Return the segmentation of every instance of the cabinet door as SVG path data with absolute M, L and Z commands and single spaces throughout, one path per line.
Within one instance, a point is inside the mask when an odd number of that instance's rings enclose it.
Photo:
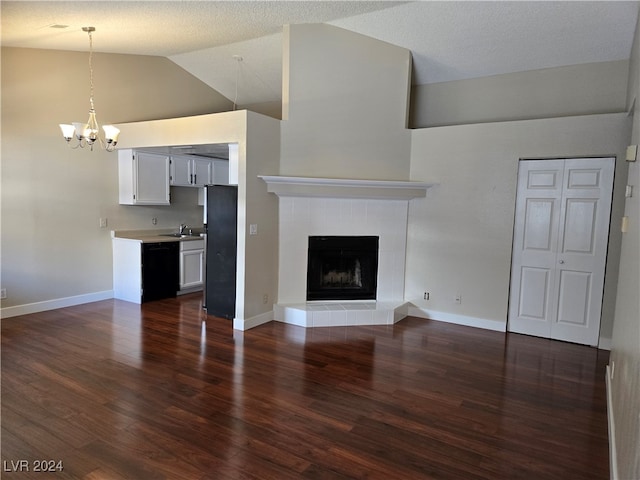
M 199 186 L 203 186 L 212 183 L 212 161 L 208 159 L 193 159 L 192 161 L 193 171 L 192 185 Z
M 191 159 L 187 157 L 183 157 L 171 156 L 171 185 L 176 186 L 191 186 L 192 172 Z
M 166 298 L 175 297 L 178 289 L 178 274 L 179 266 L 178 255 L 179 249 L 178 242 L 161 242 L 157 243 L 143 243 L 141 256 L 142 260 L 142 302 L 144 302 Z
M 181 252 L 180 257 L 180 289 L 183 289 L 202 286 L 204 277 L 204 250 L 189 250 Z
M 229 185 L 229 160 L 215 160 L 212 162 L 213 172 L 213 178 L 211 183 L 221 185 Z
M 133 203 L 144 205 L 166 205 L 170 204 L 169 178 L 169 157 L 164 155 L 150 154 L 140 152 L 136 152 L 134 156 L 134 194 Z

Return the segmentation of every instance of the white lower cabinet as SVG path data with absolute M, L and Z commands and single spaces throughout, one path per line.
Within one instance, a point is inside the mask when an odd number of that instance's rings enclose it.
M 190 291 L 198 290 L 203 287 L 204 277 L 204 240 L 180 241 L 180 281 L 179 279 L 180 292 L 188 293 Z
M 139 304 L 142 303 L 142 257 L 141 244 L 139 241 L 119 238 L 114 238 L 112 242 L 113 254 L 113 278 L 114 298 Z

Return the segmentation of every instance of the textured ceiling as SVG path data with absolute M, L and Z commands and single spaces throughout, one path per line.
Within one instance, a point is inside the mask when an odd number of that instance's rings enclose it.
M 415 2 L 315 1 L 226 2 L 228 1 L 199 1 L 132 2 L 114 1 L 54 2 L 1 2 L 2 46 L 72 50 L 86 50 L 88 42 L 82 26 L 95 26 L 94 51 L 166 56 L 240 105 L 281 99 L 282 25 L 300 23 L 327 23 L 402 46 L 412 51 L 414 62 L 414 83 L 419 84 L 464 79 L 543 68 L 629 58 L 638 12 L 638 2 L 605 1 L 599 2 L 494 1 L 490 2 L 424 1 Z M 65 29 L 49 28 L 53 24 L 70 25 Z M 239 63 L 233 56 L 242 56 Z
M 94 37 L 95 51 L 103 52 L 166 56 L 223 45 L 280 32 L 285 23 L 320 23 L 399 4 L 395 2 L 358 1 L 133 1 L 85 1 L 2 1 L 0 5 L 2 18 L 2 45 L 65 50 L 86 50 L 86 35 L 80 29 L 85 26 L 96 26 Z M 69 25 L 68 29 L 50 29 L 51 24 Z

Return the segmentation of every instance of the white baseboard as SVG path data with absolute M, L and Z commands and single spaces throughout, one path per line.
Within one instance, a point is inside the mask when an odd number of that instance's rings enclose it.
M 409 305 L 408 314 L 412 316 L 450 323 L 495 331 L 506 332 L 506 322 L 459 315 L 446 312 L 433 311 Z
M 613 408 L 612 395 L 611 375 L 610 366 L 607 364 L 606 371 L 607 408 L 608 427 L 609 445 L 610 471 L 610 480 L 618 480 L 617 455 L 615 429 L 615 425 Z
M 198 292 L 202 292 L 204 288 L 200 287 L 191 287 L 193 288 L 188 288 L 181 290 L 177 291 L 176 294 L 178 296 L 185 295 Z
M 242 320 L 243 319 L 234 318 L 233 323 L 233 329 L 242 331 L 250 329 L 269 322 L 274 320 L 273 311 L 269 311 L 250 318 Z
M 113 290 L 108 291 L 96 292 L 92 293 L 44 301 L 1 308 L 0 313 L 0 318 L 7 318 L 46 311 L 98 301 L 115 298 Z

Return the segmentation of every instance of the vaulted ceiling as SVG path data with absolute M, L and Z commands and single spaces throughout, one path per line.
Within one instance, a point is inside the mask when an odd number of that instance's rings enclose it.
M 302 23 L 326 23 L 379 39 L 411 50 L 414 63 L 414 84 L 434 83 L 567 65 L 629 59 L 638 12 L 638 2 L 606 1 L 548 1 L 440 1 L 207 1 L 89 1 L 2 1 L 0 5 L 2 46 L 84 51 L 88 48 L 87 34 L 80 29 L 84 26 L 95 26 L 94 51 L 167 57 L 239 105 L 279 100 L 281 96 L 282 66 L 282 25 Z

